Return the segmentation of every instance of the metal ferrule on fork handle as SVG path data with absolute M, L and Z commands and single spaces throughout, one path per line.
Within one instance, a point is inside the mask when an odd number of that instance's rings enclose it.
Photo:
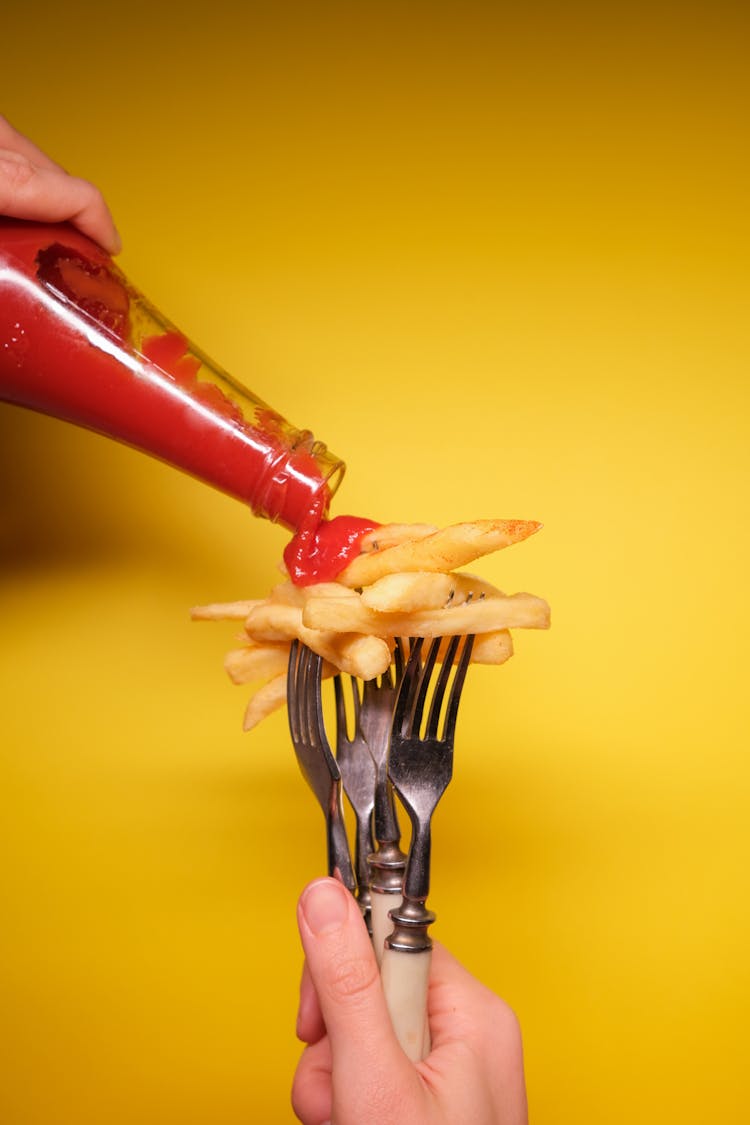
M 394 929 L 385 942 L 386 948 L 405 953 L 419 953 L 432 949 L 432 941 L 428 934 L 428 927 L 436 920 L 436 914 L 425 907 L 425 901 L 403 897 L 401 905 L 389 913 Z
M 377 851 L 368 855 L 368 860 L 371 871 L 371 891 L 376 894 L 392 896 L 402 894 L 404 873 L 406 862 L 406 857 L 397 842 L 391 841 L 380 846 Z
M 371 916 L 373 945 L 378 963 L 381 964 L 386 940 L 393 928 L 391 911 L 399 908 L 402 898 L 403 881 L 406 858 L 398 843 L 392 841 L 380 845 L 377 851 L 368 857 L 371 871 Z

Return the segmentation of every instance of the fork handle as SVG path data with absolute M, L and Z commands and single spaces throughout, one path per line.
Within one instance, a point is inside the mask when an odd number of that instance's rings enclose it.
M 406 857 L 396 841 L 379 842 L 377 850 L 368 857 L 371 873 L 371 912 L 373 944 L 379 966 L 382 961 L 385 940 L 393 930 L 393 923 L 389 915 L 390 911 L 398 909 L 402 904 L 402 891 Z
M 432 951 L 428 949 L 413 953 L 385 946 L 381 970 L 382 983 L 387 1006 L 398 1041 L 408 1058 L 414 1062 L 421 1061 L 430 1052 L 430 1040 L 427 1019 L 427 999 Z

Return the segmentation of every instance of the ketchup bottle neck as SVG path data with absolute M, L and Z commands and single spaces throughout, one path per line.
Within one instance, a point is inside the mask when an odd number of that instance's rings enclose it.
M 250 505 L 254 513 L 296 530 L 324 516 L 345 466 L 308 432 L 296 429 L 198 349 L 132 286 L 125 276 L 101 249 L 68 225 L 46 225 L 0 220 L 0 398 L 84 426 L 155 456 Z

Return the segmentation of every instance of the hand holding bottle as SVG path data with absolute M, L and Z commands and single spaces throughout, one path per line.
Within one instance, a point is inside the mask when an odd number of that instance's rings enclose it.
M 429 1016 L 433 1050 L 426 1059 L 415 1065 L 402 1052 L 390 1023 L 374 954 L 359 908 L 347 891 L 333 879 L 320 879 L 309 885 L 301 896 L 298 911 L 299 928 L 306 957 L 297 1027 L 298 1036 L 307 1044 L 296 1073 L 292 1095 L 295 1112 L 304 1125 L 357 1125 L 368 1120 L 383 1125 L 436 1125 L 440 1122 L 469 1122 L 473 1125 L 526 1125 L 527 1113 L 520 1030 L 512 1010 L 464 969 L 442 946 L 434 946 L 429 998 Z
M 99 190 L 86 180 L 70 175 L 29 140 L 12 127 L 8 121 L 0 115 L 0 214 L 14 218 L 46 222 L 70 222 L 113 255 L 121 250 L 121 242 L 108 208 Z

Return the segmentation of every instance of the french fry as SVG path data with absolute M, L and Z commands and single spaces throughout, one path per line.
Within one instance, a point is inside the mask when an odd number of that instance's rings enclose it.
M 289 655 L 289 644 L 283 643 L 274 645 L 250 644 L 230 651 L 225 658 L 224 667 L 232 682 L 238 685 L 260 680 L 268 680 L 286 671 Z
M 245 631 L 254 641 L 269 643 L 291 641 L 299 636 L 299 630 L 303 627 L 301 607 L 287 605 L 265 601 L 255 605 L 245 619 Z
M 485 520 L 454 525 L 416 540 L 408 540 L 390 548 L 361 554 L 338 576 L 338 581 L 347 586 L 355 588 L 368 586 L 386 575 L 400 572 L 427 571 L 450 572 L 468 564 L 478 558 L 520 541 L 537 531 L 542 525 L 536 521 L 512 520 Z
M 267 601 L 274 604 L 302 608 L 311 594 L 334 597 L 351 598 L 357 598 L 357 592 L 336 582 L 317 583 L 308 587 L 297 587 L 289 580 L 273 586 Z M 263 604 L 259 602 L 255 604 Z
M 357 591 L 352 588 L 346 587 L 335 581 L 331 582 L 319 583 L 310 586 L 301 588 L 300 591 L 304 605 L 311 596 L 325 596 L 342 599 L 356 600 L 360 597 Z
M 266 717 L 274 711 L 285 705 L 286 699 L 287 676 L 285 672 L 266 682 L 249 700 L 244 716 L 243 729 L 246 732 L 250 730 Z
M 329 598 L 309 598 L 303 613 L 303 624 L 312 631 L 319 630 L 350 632 L 383 637 L 406 636 L 442 636 L 484 633 L 509 628 L 547 628 L 549 624 L 549 607 L 543 599 L 523 592 L 509 596 L 495 596 L 442 609 L 418 611 L 407 613 L 379 613 L 358 602 Z
M 302 608 L 312 592 L 326 596 L 347 598 L 352 599 L 358 596 L 355 590 L 343 586 L 336 581 L 315 584 L 308 587 L 297 587 L 289 580 L 273 586 L 269 598 L 265 600 L 275 604 Z
M 397 545 L 406 541 L 418 540 L 436 532 L 439 528 L 429 524 L 409 524 L 393 523 L 383 525 L 364 535 L 360 541 L 360 547 L 363 552 L 383 550 Z
M 417 610 L 435 609 L 462 604 L 466 599 L 497 595 L 502 592 L 490 584 L 472 575 L 417 571 L 384 575 L 373 584 L 364 588 L 361 597 L 362 604 L 380 612 L 394 612 L 405 613 Z
M 289 580 L 275 585 L 271 590 L 268 600 L 276 604 L 294 606 L 301 608 L 304 604 L 304 589 L 296 586 Z
M 263 603 L 258 599 L 221 603 L 214 603 L 193 607 L 190 611 L 191 620 L 198 621 L 244 620 L 254 607 Z
M 376 636 L 350 635 L 338 636 L 327 642 L 325 647 L 329 655 L 314 646 L 320 642 L 313 643 L 315 631 L 305 630 L 305 635 L 312 639 L 308 641 L 301 637 L 314 651 L 321 651 L 321 654 L 343 672 L 364 680 L 369 680 L 383 674 L 391 664 L 391 648 L 385 639 Z
M 371 679 L 384 673 L 390 664 L 391 657 L 390 648 L 384 640 L 374 635 L 344 636 L 338 634 L 358 631 L 337 629 L 323 630 L 307 627 L 303 621 L 303 612 L 299 608 L 266 602 L 254 607 L 245 622 L 245 630 L 251 638 L 260 642 L 274 642 L 289 641 L 296 638 L 346 673 L 365 679 Z M 328 602 L 344 605 L 350 605 L 353 599 L 327 598 Z M 358 604 L 356 596 L 353 603 Z
M 505 663 L 514 653 L 512 637 L 508 630 L 499 630 L 475 636 L 471 656 L 472 662 L 489 665 L 499 665 Z

